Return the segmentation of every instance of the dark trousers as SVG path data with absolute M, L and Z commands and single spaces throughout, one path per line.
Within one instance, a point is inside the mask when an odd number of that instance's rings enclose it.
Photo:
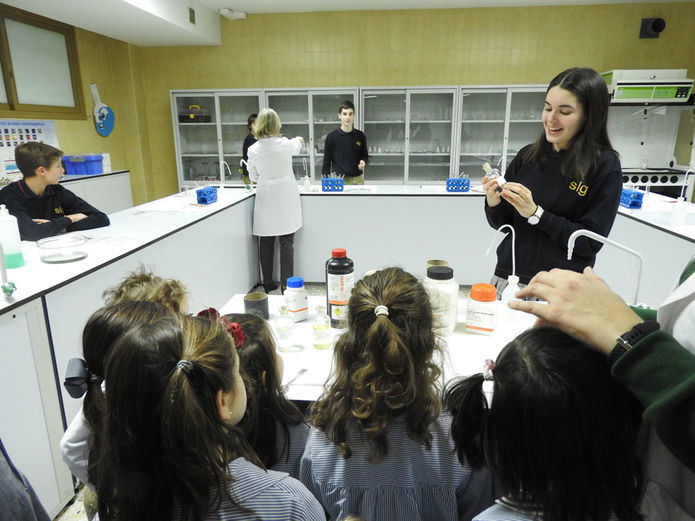
M 286 287 L 287 279 L 293 275 L 294 234 L 279 236 L 280 250 L 280 280 L 282 288 Z M 261 236 L 259 239 L 259 254 L 262 274 L 263 284 L 271 284 L 273 281 L 273 271 L 274 249 L 275 236 Z

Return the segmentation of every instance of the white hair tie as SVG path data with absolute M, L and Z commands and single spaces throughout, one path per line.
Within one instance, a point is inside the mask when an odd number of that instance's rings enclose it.
M 389 311 L 387 306 L 385 305 L 378 305 L 374 307 L 374 312 L 376 316 L 384 315 L 389 316 Z

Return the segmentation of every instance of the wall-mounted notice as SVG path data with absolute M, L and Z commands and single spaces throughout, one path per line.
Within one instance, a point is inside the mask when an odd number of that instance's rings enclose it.
M 9 119 L 0 119 L 0 187 L 22 177 L 14 159 L 14 151 L 17 146 L 28 141 L 39 141 L 59 148 L 58 138 L 56 134 L 54 120 L 31 120 Z

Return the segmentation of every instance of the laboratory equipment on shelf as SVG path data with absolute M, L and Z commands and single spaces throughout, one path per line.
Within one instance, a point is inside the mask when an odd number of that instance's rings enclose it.
M 609 244 L 618 248 L 636 257 L 637 261 L 637 274 L 633 300 L 631 304 L 637 305 L 642 272 L 643 258 L 640 253 L 612 240 L 611 240 L 596 233 L 585 229 L 580 229 L 572 233 L 568 240 L 567 251 L 568 249 L 567 257 L 568 261 L 572 259 L 574 245 L 577 237 L 584 236 L 588 237 L 604 244 Z

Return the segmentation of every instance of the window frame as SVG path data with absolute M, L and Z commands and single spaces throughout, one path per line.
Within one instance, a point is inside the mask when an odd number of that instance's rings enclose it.
M 0 117 L 5 118 L 71 119 L 83 119 L 87 116 L 82 88 L 77 49 L 74 27 L 57 21 L 2 4 L 0 4 L 0 58 L 7 99 L 7 103 L 0 103 Z M 9 19 L 45 30 L 61 33 L 65 38 L 74 102 L 74 107 L 68 107 L 20 103 L 18 99 L 5 23 L 5 19 Z

